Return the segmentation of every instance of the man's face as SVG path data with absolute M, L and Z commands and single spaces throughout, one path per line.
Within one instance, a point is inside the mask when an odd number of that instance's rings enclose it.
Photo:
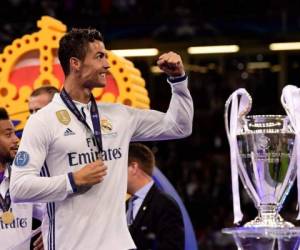
M 82 79 L 83 81 L 84 87 L 92 89 L 92 88 L 97 87 L 105 87 L 106 85 L 106 75 L 108 71 L 109 67 L 107 56 L 103 42 L 96 40 L 93 42 L 89 43 L 88 48 L 88 50 L 84 59 L 81 63 L 79 71 Z
M 51 98 L 49 94 L 47 93 L 42 93 L 41 95 L 29 97 L 28 103 L 29 107 L 29 112 L 32 114 L 36 112 L 40 109 L 47 105 L 51 100 Z
M 134 181 L 134 171 L 135 173 L 134 165 L 133 163 L 129 163 L 128 166 L 128 172 L 127 187 L 127 192 L 130 194 L 132 194 L 132 188 Z
M 11 121 L 9 120 L 0 120 L 0 161 L 3 163 L 7 163 L 11 162 L 14 158 L 17 152 L 19 139 L 18 138 L 15 134 L 15 130 L 13 125 Z

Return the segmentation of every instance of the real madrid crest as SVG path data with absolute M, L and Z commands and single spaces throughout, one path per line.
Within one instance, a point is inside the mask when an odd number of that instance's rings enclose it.
M 56 112 L 56 115 L 59 121 L 60 122 L 65 125 L 68 125 L 70 122 L 71 121 L 69 113 L 68 114 L 67 110 L 60 110 Z
M 105 134 L 112 132 L 112 122 L 106 118 L 101 118 L 100 124 L 101 126 L 101 131 L 104 135 Z

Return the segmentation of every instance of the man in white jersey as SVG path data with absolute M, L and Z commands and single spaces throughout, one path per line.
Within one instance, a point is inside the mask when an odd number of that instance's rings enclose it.
M 42 210 L 38 209 L 37 207 L 30 204 L 16 204 L 11 201 L 9 190 L 10 172 L 10 166 L 16 154 L 19 140 L 15 134 L 15 130 L 13 125 L 9 118 L 7 111 L 3 108 L 0 108 L 0 218 L 0 250 L 6 250 L 10 249 L 19 250 L 30 250 L 31 229 L 33 212 L 35 217 L 41 219 L 42 215 Z M 39 243 L 35 249 L 43 249 Z
M 153 110 L 144 110 L 132 108 L 121 104 L 112 104 L 96 103 L 91 91 L 97 87 L 106 87 L 106 77 L 109 67 L 103 39 L 99 31 L 92 29 L 73 29 L 60 40 L 58 56 L 65 75 L 64 87 L 60 94 L 56 94 L 51 103 L 30 117 L 25 127 L 19 149 L 12 168 L 11 193 L 14 202 L 47 202 L 47 219 L 49 226 L 46 231 L 47 237 L 44 242 L 47 249 L 72 250 L 81 249 L 102 250 L 126 250 L 136 248 L 127 227 L 125 209 L 125 203 L 127 180 L 128 146 L 130 141 L 163 140 L 181 138 L 190 135 L 192 131 L 193 107 L 192 99 L 187 86 L 187 79 L 180 56 L 172 52 L 161 55 L 158 60 L 158 66 L 169 76 L 167 80 L 172 90 L 172 95 L 168 111 L 164 113 Z

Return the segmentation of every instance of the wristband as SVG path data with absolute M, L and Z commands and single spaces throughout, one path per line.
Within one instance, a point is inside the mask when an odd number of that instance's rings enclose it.
M 172 76 L 168 77 L 168 80 L 172 83 L 176 83 L 181 82 L 187 79 L 187 75 L 185 73 L 183 76 L 171 77 Z
M 71 172 L 69 173 L 68 174 L 69 182 L 70 182 L 73 192 L 74 193 L 75 193 L 79 190 L 78 189 L 75 183 L 73 173 Z

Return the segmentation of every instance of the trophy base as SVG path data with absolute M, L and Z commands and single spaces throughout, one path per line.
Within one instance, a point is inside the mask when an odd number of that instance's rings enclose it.
M 221 231 L 224 233 L 233 235 L 236 245 L 239 250 L 285 250 L 298 249 L 300 244 L 300 227 L 286 228 L 254 227 L 237 227 L 235 228 L 226 228 Z
M 282 218 L 278 213 L 277 215 L 270 217 L 266 218 L 265 216 L 264 219 L 260 216 L 258 216 L 253 220 L 248 222 L 243 226 L 246 227 L 255 227 L 259 228 L 263 227 L 270 228 L 291 228 L 295 227 L 292 223 L 285 221 Z

